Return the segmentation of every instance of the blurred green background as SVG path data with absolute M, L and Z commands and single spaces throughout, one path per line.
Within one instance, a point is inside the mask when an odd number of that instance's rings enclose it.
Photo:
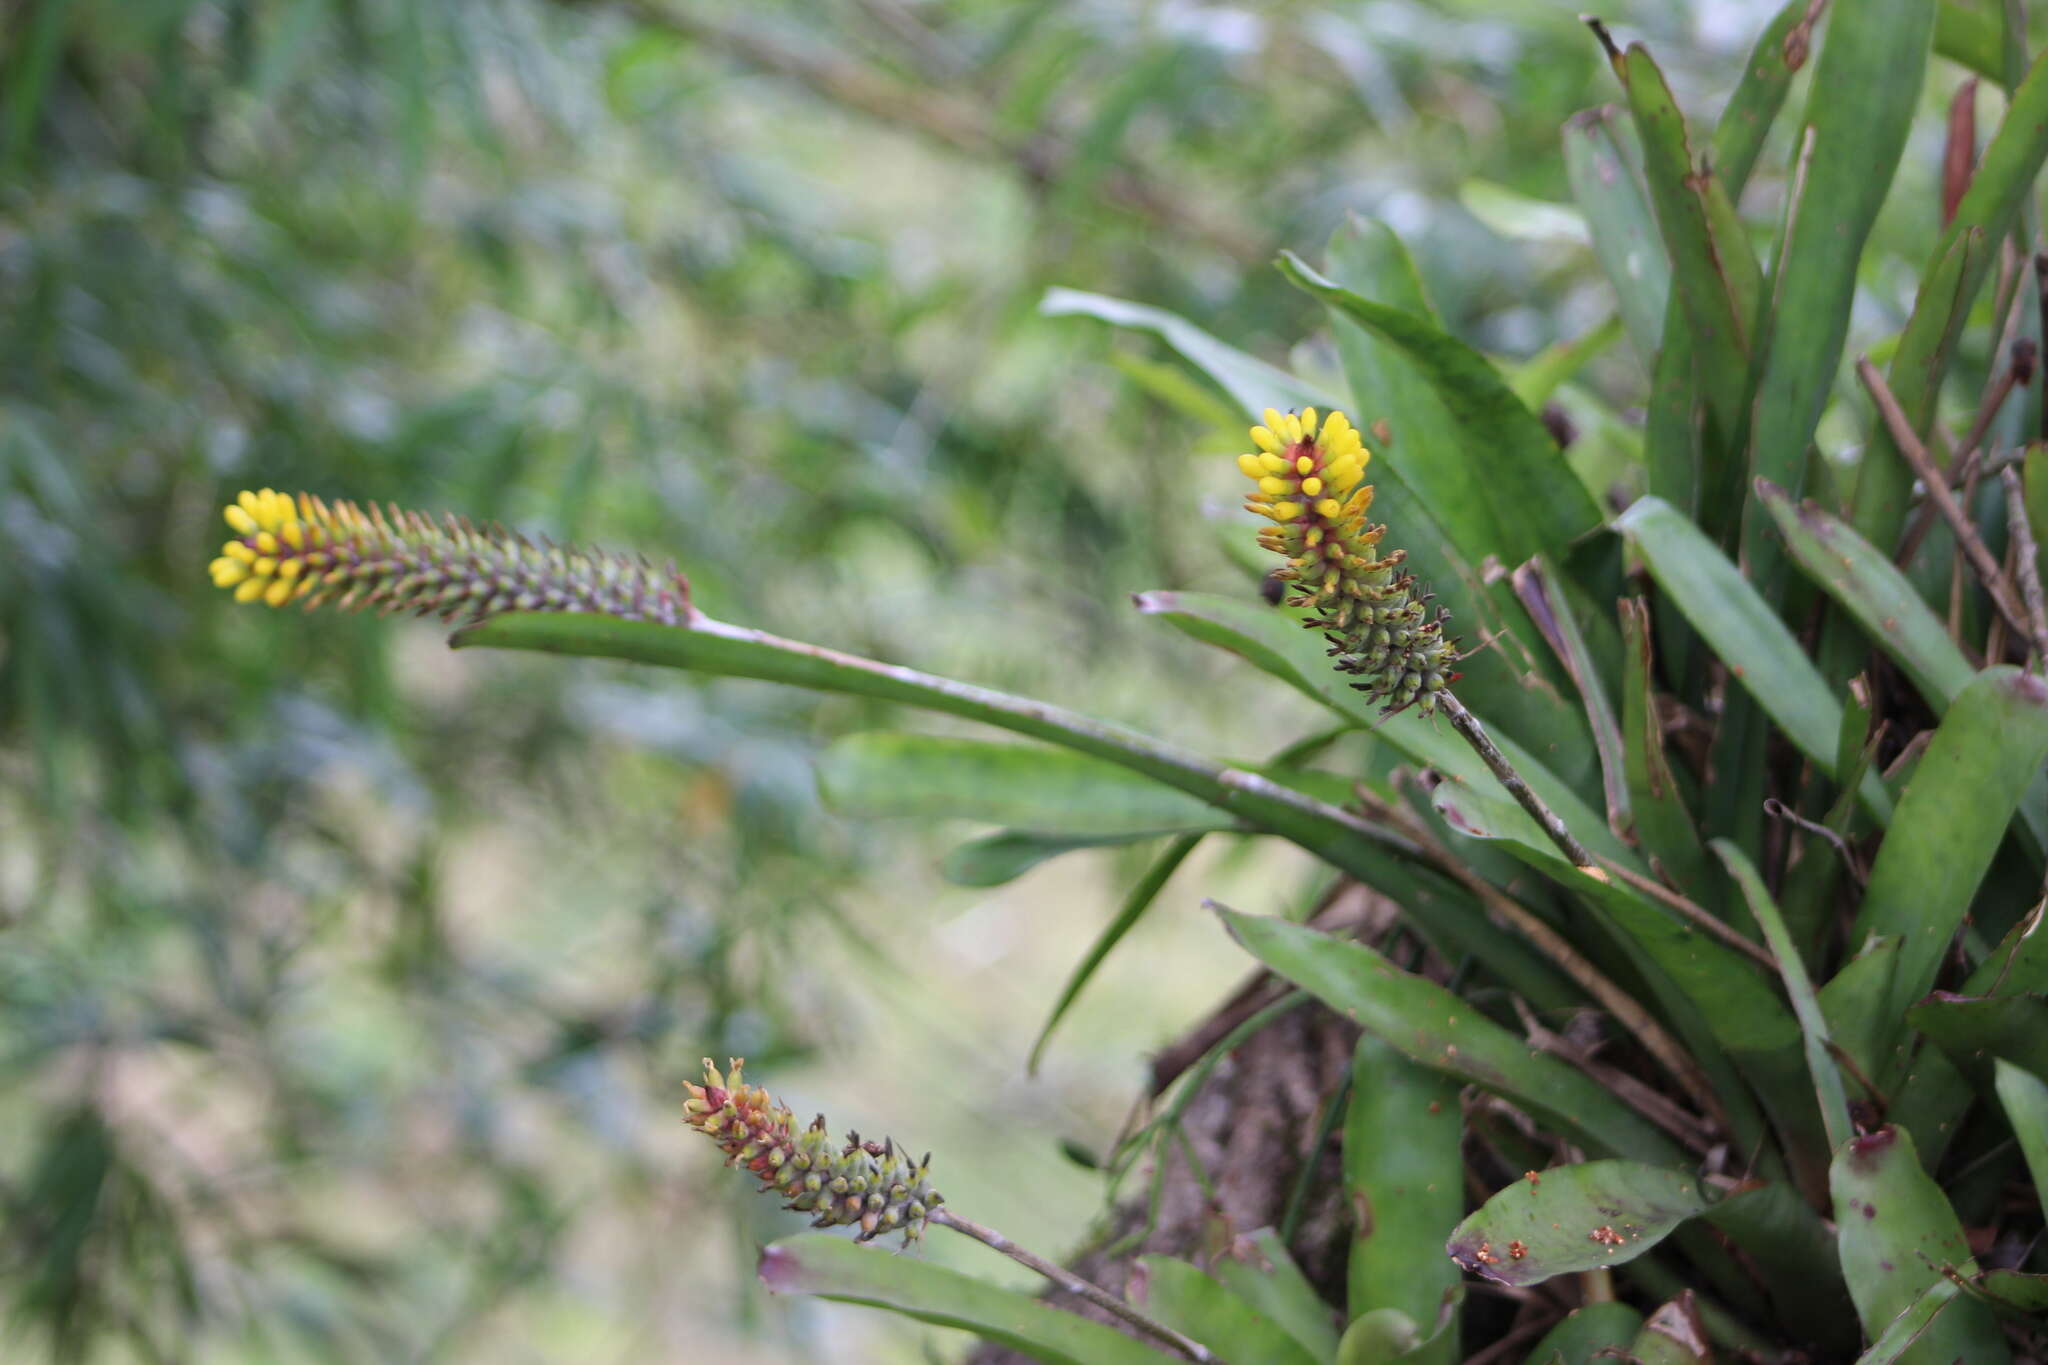
M 0 1299 L 0 1355 L 11 1361 L 371 1361 L 920 1360 L 960 1342 L 854 1310 L 770 1300 L 752 1282 L 753 1247 L 795 1223 L 726 1177 L 676 1119 L 701 1055 L 737 1054 L 799 1109 L 939 1151 L 939 1183 L 960 1208 L 1052 1253 L 1082 1238 L 1104 1190 L 1059 1144 L 1108 1142 L 1153 1050 L 1198 1020 L 1244 969 L 1197 905 L 1206 892 L 1258 911 L 1300 904 L 1314 889 L 1287 852 L 1205 854 L 1099 979 L 1034 1080 L 1022 1060 L 1061 980 L 1148 850 L 1068 856 L 994 891 L 946 885 L 936 860 L 971 830 L 852 824 L 820 809 L 810 760 L 834 736 L 920 718 L 769 687 L 444 649 L 437 625 L 236 607 L 205 581 L 225 501 L 246 485 L 397 502 L 677 560 L 713 615 L 1066 703 L 1223 753 L 1264 754 L 1310 727 L 1309 709 L 1127 609 L 1134 589 L 1256 590 L 1224 542 L 1240 537 L 1230 405 L 1143 339 L 1037 308 L 1053 285 L 1165 306 L 1253 353 L 1322 373 L 1315 308 L 1265 266 L 1280 246 L 1311 253 L 1348 212 L 1383 218 L 1408 240 L 1451 327 L 1509 362 L 1600 329 L 1614 308 L 1567 202 L 1559 124 L 1614 92 L 1573 4 L 854 0 L 746 5 L 678 0 L 18 0 L 0 7 Z M 1612 7 L 1608 21 L 1650 41 L 1695 116 L 1716 111 L 1770 5 L 1710 1 Z M 1561 396 L 1585 460 L 1632 457 L 1643 373 L 1625 344 L 1605 351 Z M 1934 235 L 1944 64 L 1878 238 L 1917 263 Z M 1910 271 L 1869 279 L 1852 345 L 1896 329 Z M 1773 147 L 1744 206 L 1774 219 L 1786 157 Z M 974 1246 L 924 1253 L 1016 1278 Z

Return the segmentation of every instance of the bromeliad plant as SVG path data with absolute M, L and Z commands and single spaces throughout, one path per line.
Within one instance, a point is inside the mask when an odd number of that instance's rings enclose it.
M 1170 591 L 1140 595 L 1140 612 L 1229 651 L 1370 739 L 1362 761 L 1317 735 L 1263 769 L 1230 764 L 1052 706 L 708 619 L 675 575 L 464 526 L 268 494 L 244 495 L 213 577 L 244 601 L 373 604 L 464 618 L 454 643 L 606 657 L 880 698 L 958 715 L 1046 742 L 1034 748 L 882 735 L 848 741 L 826 759 L 823 786 L 846 809 L 903 808 L 933 770 L 1000 772 L 1001 781 L 946 786 L 947 814 L 972 786 L 1013 833 L 969 847 L 954 865 L 985 882 L 1066 848 L 1176 836 L 1062 994 L 1046 1033 L 1198 839 L 1246 833 L 1289 840 L 1404 913 L 1366 936 L 1217 908 L 1235 940 L 1292 991 L 1215 1045 L 1220 1056 L 1266 1018 L 1313 998 L 1363 1029 L 1345 1095 L 1325 1098 L 1356 1223 L 1343 1305 L 1324 1303 L 1276 1236 L 1237 1228 L 1203 1264 L 1148 1260 L 1143 1305 L 1127 1304 L 956 1216 L 893 1143 L 838 1142 L 731 1073 L 692 1088 L 685 1116 L 798 1211 L 865 1236 L 941 1225 L 1005 1248 L 1140 1333 L 1136 1339 L 966 1277 L 813 1233 L 768 1248 L 768 1282 L 969 1328 L 1037 1360 L 1118 1363 L 1170 1356 L 1250 1362 L 1706 1360 L 2027 1361 L 2047 1351 L 2048 1256 L 2039 1191 L 2048 1175 L 2048 679 L 2039 540 L 2048 523 L 2037 305 L 2048 293 L 2032 193 L 2048 150 L 2048 65 L 2027 62 L 2024 33 L 1919 0 L 1840 0 L 1818 34 L 1821 6 L 1793 0 L 1763 36 L 1710 138 L 1688 124 L 1647 51 L 1606 44 L 1625 99 L 1565 128 L 1566 164 L 1621 323 L 1507 375 L 1441 328 L 1397 239 L 1370 222 L 1339 231 L 1320 270 L 1287 255 L 1284 276 L 1326 306 L 1349 403 L 1170 317 L 1119 301 L 1061 291 L 1046 310 L 1151 327 L 1261 421 L 1240 461 L 1287 603 Z M 1836 394 L 1862 256 L 1917 108 L 1933 47 L 2002 85 L 2006 112 L 1980 152 L 1969 119 L 1951 119 L 1946 199 L 1909 317 Z M 1620 466 L 1563 450 L 1537 411 L 1601 338 L 1625 333 L 1649 375 L 1640 432 L 1610 421 Z M 1815 54 L 1806 114 L 1791 136 L 1782 232 L 1762 255 L 1737 208 L 1796 72 Z M 1115 1153 L 1119 1175 L 1164 1147 L 1172 1106 Z M 1507 1293 L 1512 1313 L 1487 1312 L 1470 1285 Z

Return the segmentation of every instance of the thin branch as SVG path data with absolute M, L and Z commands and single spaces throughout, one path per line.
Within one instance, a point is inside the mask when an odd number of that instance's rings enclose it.
M 1604 875 L 1590 854 L 1542 799 L 1528 785 L 1486 733 L 1477 718 L 1470 713 L 1454 695 L 1447 691 L 1440 694 L 1438 704 L 1453 726 L 1475 751 L 1500 783 L 1531 816 L 1547 836 L 1575 866 L 1594 870 L 1595 875 Z
M 1176 1350 L 1183 1358 L 1206 1365 L 1223 1365 L 1222 1359 L 1199 1343 L 1154 1320 L 1129 1303 L 1076 1274 L 1021 1247 L 997 1231 L 970 1221 L 941 1206 L 929 1214 L 929 1222 L 948 1228 L 981 1243 L 1036 1272 L 1066 1292 L 1084 1300 Z
M 1766 814 L 1790 824 L 1830 844 L 1842 860 L 1859 889 L 1867 883 L 1867 875 L 1856 853 L 1843 836 L 1826 825 L 1803 816 L 1775 796 L 1764 801 L 1764 810 Z
M 1857 372 L 1901 452 L 1925 486 L 1929 499 L 1947 522 L 1972 566 L 1999 612 L 2017 633 L 2035 639 L 2007 578 L 1949 488 L 1883 378 L 1866 357 L 1858 357 Z M 2048 642 L 2036 638 L 2036 648 L 2048 648 Z
M 1998 472 L 2006 497 L 2009 534 L 2016 561 L 2016 573 L 2033 631 L 2032 638 L 2035 644 L 2033 666 L 2038 670 L 2048 669 L 2048 597 L 2044 597 L 2043 585 L 2039 570 L 2039 551 L 2028 517 L 2023 486 L 2018 474 L 2009 466 Z

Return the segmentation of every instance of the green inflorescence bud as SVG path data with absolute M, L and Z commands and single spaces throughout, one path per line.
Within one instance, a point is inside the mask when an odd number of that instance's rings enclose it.
M 906 1244 L 921 1237 L 931 1212 L 945 1201 L 929 1182 L 930 1153 L 914 1163 L 891 1139 L 877 1144 L 850 1132 L 843 1144 L 833 1138 L 822 1114 L 799 1133 L 792 1112 L 764 1089 L 743 1082 L 743 1061 L 734 1059 L 726 1075 L 706 1058 L 704 1083 L 686 1085 L 685 1121 L 712 1138 L 728 1154 L 728 1164 L 743 1167 L 762 1179 L 762 1188 L 785 1195 L 789 1209 L 813 1214 L 814 1227 L 855 1226 L 863 1242 L 886 1232 L 902 1231 Z

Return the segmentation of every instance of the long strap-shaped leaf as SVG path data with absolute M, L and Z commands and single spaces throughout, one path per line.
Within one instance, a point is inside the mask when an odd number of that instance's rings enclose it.
M 1422 855 L 1407 839 L 1250 771 L 1225 765 L 1125 727 L 1051 705 L 698 616 L 689 627 L 672 627 L 581 613 L 512 613 L 463 629 L 452 640 L 457 647 L 488 646 L 619 659 L 721 675 L 746 677 L 909 704 L 962 716 L 1109 760 L 1195 796 L 1254 825 L 1287 837 L 1339 866 L 1368 878 Z
M 803 1294 L 885 1309 L 940 1326 L 967 1330 L 1049 1365 L 1158 1365 L 1169 1357 L 1110 1328 L 1021 1293 L 907 1256 L 894 1255 L 819 1232 L 774 1242 L 762 1252 L 759 1278 L 772 1292 Z
M 1842 709 L 1791 632 L 1733 564 L 1687 518 L 1661 499 L 1645 496 L 1613 522 L 1642 556 L 1659 586 L 1794 745 L 1833 777 L 1836 773 Z M 1867 774 L 1858 792 L 1865 805 L 1880 822 L 1890 819 L 1891 801 L 1878 778 Z
M 1564 978 L 1519 939 L 1500 933 L 1456 884 L 1426 864 L 1421 850 L 1404 837 L 1245 769 L 1225 765 L 1131 729 L 1040 702 L 697 616 L 687 628 L 572 613 L 513 613 L 461 630 L 452 641 L 458 647 L 488 646 L 624 660 L 727 676 L 738 676 L 907 704 L 953 714 L 1106 759 L 1200 798 L 1253 827 L 1288 839 L 1353 877 L 1400 900 L 1423 931 L 1453 955 L 1471 954 L 1525 998 L 1553 1005 L 1576 995 Z
M 1862 250 L 1897 166 L 1918 101 L 1931 41 L 1936 0 L 1835 0 L 1819 58 L 1802 131 L 1805 170 L 1781 251 L 1771 329 L 1751 426 L 1750 471 L 1797 493 L 1803 490 L 1807 450 L 1839 368 Z M 1743 520 L 1742 549 L 1758 582 L 1776 585 L 1784 554 L 1767 529 L 1761 508 L 1750 506 Z
M 1645 1161 L 1677 1165 L 1686 1160 L 1679 1147 L 1600 1085 L 1553 1056 L 1536 1052 L 1453 993 L 1423 977 L 1405 972 L 1370 948 L 1279 919 L 1246 915 L 1218 907 L 1228 931 L 1261 963 L 1305 989 L 1421 1065 L 1457 1077 L 1515 1101 L 1597 1150 Z
M 1897 935 L 1903 939 L 1887 1008 L 1878 1017 L 1898 1021 L 1909 1004 L 1927 992 L 1993 858 L 2022 795 L 2048 758 L 2048 682 L 2013 667 L 1986 669 L 1954 700 L 1914 773 L 1875 862 L 1850 941 L 1859 943 L 1872 936 Z
M 1911 314 L 1888 372 L 1888 384 L 1917 431 L 1924 436 L 1933 421 L 1936 402 L 1958 332 L 1997 255 L 1997 245 L 2011 229 L 2048 156 L 2048 56 L 2037 60 L 2014 94 L 2006 114 L 1978 164 L 1954 218 L 1932 254 Z M 1913 476 L 1884 423 L 1875 420 L 1858 476 L 1854 523 L 1876 545 L 1892 546 L 1902 525 Z

